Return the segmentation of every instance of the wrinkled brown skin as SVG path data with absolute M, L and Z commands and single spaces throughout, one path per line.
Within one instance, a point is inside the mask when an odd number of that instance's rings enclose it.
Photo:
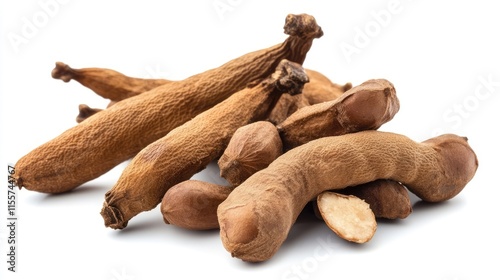
M 394 86 L 389 81 L 382 79 L 373 79 L 352 88 L 333 101 L 325 102 L 301 108 L 277 126 L 283 142 L 283 146 L 285 151 L 301 145 L 317 138 L 341 135 L 364 130 L 375 130 L 385 123 L 391 120 L 399 110 L 399 103 Z
M 54 79 L 59 79 L 67 83 L 71 80 L 75 80 L 84 86 L 90 89 L 102 97 L 117 102 L 153 89 L 162 85 L 172 82 L 164 79 L 147 79 L 130 77 L 111 69 L 101 68 L 88 68 L 74 69 L 62 62 L 56 62 L 56 65 L 51 74 Z
M 36 148 L 17 161 L 15 175 L 16 185 L 30 190 L 47 193 L 59 193 L 68 191 L 102 175 L 124 161 L 132 157 L 149 144 L 164 136 L 173 129 L 190 120 L 197 115 L 219 103 L 249 84 L 268 77 L 283 58 L 294 62 L 302 63 L 315 38 L 320 38 L 324 34 L 311 15 L 288 15 L 285 22 L 285 32 L 290 35 L 283 43 L 261 50 L 249 53 L 228 62 L 221 66 L 190 77 L 184 80 L 165 84 L 136 96 L 125 99 L 71 128 L 55 138 Z
M 219 228 L 217 217 L 217 208 L 220 203 L 225 200 L 234 187 L 228 186 L 223 186 L 211 183 L 195 180 L 186 180 L 170 188 L 166 193 L 161 202 L 161 211 L 165 223 L 174 225 L 183 228 L 193 230 L 207 230 Z
M 253 174 L 260 170 L 265 168 L 273 161 L 283 153 L 281 139 L 275 126 L 271 123 L 267 121 L 258 121 L 238 128 L 232 137 L 222 155 L 218 161 L 218 165 L 220 170 L 220 176 L 224 178 L 233 186 L 237 186 Z
M 141 150 L 132 160 L 111 190 L 107 192 L 101 213 L 106 226 L 115 229 L 121 229 L 125 227 L 130 219 L 141 212 L 150 210 L 156 207 L 170 187 L 188 179 L 198 172 L 202 170 L 212 161 L 221 156 L 232 136 L 238 128 L 247 124 L 267 118 L 282 93 L 299 94 L 308 79 L 306 73 L 299 64 L 283 60 L 272 75 L 256 86 L 243 89 L 212 108 L 202 113 Z
M 451 134 L 446 134 L 418 143 L 405 136 L 393 133 L 374 131 L 364 131 L 345 135 L 321 138 L 302 145 L 285 153 L 264 169 L 254 174 L 233 191 L 218 207 L 218 215 L 221 238 L 224 246 L 233 256 L 246 261 L 257 262 L 268 260 L 275 254 L 286 238 L 291 227 L 306 204 L 322 192 L 363 184 L 380 179 L 389 179 L 403 183 L 412 192 L 425 201 L 436 202 L 447 200 L 457 195 L 473 177 L 478 167 L 477 157 L 469 145 L 466 138 Z
M 367 202 L 377 218 L 394 219 L 403 219 L 409 216 L 412 212 L 412 206 L 408 191 L 401 183 L 390 180 L 381 179 L 357 186 L 346 188 L 336 192 L 347 195 L 353 195 Z

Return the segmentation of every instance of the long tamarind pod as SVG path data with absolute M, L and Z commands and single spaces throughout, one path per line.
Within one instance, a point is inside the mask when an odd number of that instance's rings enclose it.
M 147 79 L 130 77 L 111 69 L 101 68 L 87 68 L 75 69 L 62 62 L 56 62 L 56 65 L 51 74 L 54 79 L 59 79 L 67 83 L 71 80 L 75 80 L 84 86 L 90 89 L 102 97 L 114 101 L 119 101 L 145 92 L 157 87 L 172 82 L 164 79 Z
M 380 179 L 389 179 L 403 183 L 412 192 L 425 201 L 435 202 L 447 200 L 458 194 L 474 176 L 478 166 L 477 157 L 469 145 L 466 138 L 451 134 L 445 134 L 420 143 L 414 141 L 405 136 L 393 133 L 372 130 L 317 139 L 289 151 L 278 158 L 266 168 L 254 174 L 231 192 L 226 200 L 219 205 L 217 214 L 221 230 L 220 235 L 224 246 L 233 256 L 246 261 L 256 262 L 267 260 L 274 255 L 285 240 L 292 226 L 305 205 L 319 194 L 328 190 L 342 189 L 351 186 L 359 185 Z
M 146 147 L 137 154 L 123 172 L 118 181 L 111 190 L 106 193 L 103 207 L 101 211 L 106 226 L 116 229 L 121 229 L 125 227 L 130 219 L 141 212 L 151 210 L 159 204 L 170 187 L 188 179 L 204 168 L 212 161 L 221 156 L 233 134 L 240 127 L 252 122 L 266 119 L 282 93 L 298 94 L 308 79 L 306 73 L 299 64 L 283 60 L 271 76 L 255 86 L 246 88 L 238 92 L 219 104 L 197 116 Z
M 312 16 L 305 14 L 287 16 L 284 29 L 289 36 L 284 42 L 268 48 L 245 54 L 218 67 L 179 81 L 168 83 L 136 96 L 121 101 L 62 133 L 62 134 L 31 151 L 17 161 L 15 178 L 17 186 L 44 193 L 58 193 L 71 190 L 90 180 L 97 178 L 122 162 L 132 157 L 149 144 L 164 136 L 175 128 L 224 100 L 250 83 L 264 79 L 273 73 L 280 61 L 285 59 L 302 64 L 314 39 L 322 36 L 323 32 Z

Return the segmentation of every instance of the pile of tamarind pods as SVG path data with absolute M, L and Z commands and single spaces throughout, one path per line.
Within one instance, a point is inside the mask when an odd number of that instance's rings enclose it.
M 132 159 L 115 184 L 105 195 L 101 214 L 106 227 L 123 230 L 134 216 L 161 205 L 161 215 L 165 223 L 193 230 L 219 229 L 223 245 L 233 256 L 249 262 L 258 262 L 270 259 L 280 248 L 297 218 L 307 204 L 312 203 L 318 216 L 340 237 L 352 242 L 362 243 L 370 241 L 377 229 L 376 218 L 401 219 L 413 213 L 409 192 L 427 202 L 441 202 L 455 197 L 473 178 L 478 166 L 478 160 L 466 137 L 450 134 L 444 134 L 422 142 L 416 142 L 401 134 L 378 131 L 381 126 L 391 120 L 401 108 L 394 85 L 385 79 L 372 79 L 358 85 L 336 84 L 322 73 L 301 67 L 314 40 L 322 36 L 323 32 L 313 16 L 305 14 L 289 15 L 285 19 L 284 32 L 289 36 L 281 43 L 237 57 L 220 66 L 178 81 L 133 78 L 111 69 L 97 68 L 74 69 L 58 61 L 51 75 L 66 82 L 74 80 L 110 101 L 106 109 L 98 109 L 80 104 L 76 125 L 26 154 L 16 164 L 15 182 L 18 187 L 45 193 L 58 193 L 70 191 L 105 173 L 126 160 Z M 190 179 L 213 161 L 217 161 L 221 177 L 228 181 L 226 186 Z

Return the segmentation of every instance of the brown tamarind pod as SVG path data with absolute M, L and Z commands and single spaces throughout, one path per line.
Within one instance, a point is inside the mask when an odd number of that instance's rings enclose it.
M 453 134 L 444 134 L 419 143 L 399 134 L 369 130 L 337 136 L 324 137 L 307 143 L 288 151 L 274 161 L 266 168 L 254 174 L 231 192 L 227 199 L 219 205 L 217 214 L 221 230 L 220 235 L 224 246 L 234 257 L 253 262 L 263 261 L 272 257 L 283 243 L 299 214 L 308 202 L 324 191 L 332 191 L 366 183 L 380 179 L 388 179 L 402 183 L 413 193 L 423 200 L 431 202 L 445 201 L 457 196 L 474 176 L 478 167 L 478 160 L 467 139 Z
M 282 93 L 299 94 L 308 79 L 301 65 L 283 59 L 272 75 L 256 85 L 239 91 L 220 103 L 173 130 L 165 136 L 150 144 L 139 152 L 127 166 L 113 188 L 107 192 L 101 213 L 106 226 L 115 229 L 121 229 L 127 226 L 128 221 L 139 213 L 153 209 L 159 204 L 169 188 L 183 181 L 187 180 L 203 169 L 212 161 L 221 156 L 231 138 L 237 129 L 249 123 L 267 118 L 270 112 Z
M 130 77 L 111 69 L 101 68 L 87 68 L 75 69 L 64 63 L 60 62 L 56 62 L 56 65 L 51 74 L 54 79 L 59 79 L 67 83 L 73 79 L 102 97 L 114 101 L 119 101 L 145 92 L 157 87 L 172 82 L 164 79 L 147 79 Z
M 36 191 L 48 193 L 58 193 L 71 190 L 90 180 L 95 179 L 136 154 L 146 146 L 164 136 L 177 127 L 224 100 L 250 83 L 264 79 L 274 72 L 278 64 L 284 59 L 302 64 L 314 39 L 322 36 L 323 32 L 312 16 L 305 14 L 287 16 L 285 22 L 285 31 L 289 36 L 281 43 L 268 48 L 248 53 L 232 60 L 220 66 L 182 80 L 168 83 L 141 94 L 121 101 L 62 133 L 62 134 L 36 148 L 17 161 L 15 178 L 17 186 Z
M 320 103 L 304 107 L 298 110 L 277 126 L 281 136 L 283 143 L 284 150 L 288 150 L 318 138 L 324 137 L 341 135 L 364 130 L 376 130 L 383 124 L 392 119 L 399 109 L 399 103 L 394 86 L 388 81 L 384 79 L 369 80 L 347 91 L 338 98 L 332 101 Z

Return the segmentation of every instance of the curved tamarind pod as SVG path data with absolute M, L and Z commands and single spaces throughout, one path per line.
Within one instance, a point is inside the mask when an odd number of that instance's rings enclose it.
M 283 143 L 284 150 L 288 150 L 318 138 L 324 137 L 341 135 L 358 131 L 378 129 L 382 125 L 392 119 L 399 110 L 399 103 L 394 86 L 388 81 L 384 79 L 372 79 L 352 88 L 333 101 L 325 102 L 301 108 L 277 126 L 281 136 Z
M 246 88 L 234 94 L 227 99 L 173 130 L 165 136 L 152 143 L 143 149 L 136 155 L 125 169 L 115 185 L 106 193 L 101 214 L 107 227 L 115 229 L 121 229 L 127 226 L 128 221 L 139 213 L 153 209 L 159 204 L 169 188 L 190 178 L 198 172 L 202 170 L 212 161 L 221 156 L 229 141 L 236 130 L 246 124 L 267 118 L 267 117 L 282 93 L 298 94 L 308 79 L 300 64 L 283 60 L 269 78 L 254 86 Z
M 62 133 L 55 138 L 36 148 L 18 160 L 15 166 L 16 170 L 15 179 L 17 186 L 44 193 L 58 193 L 68 191 L 102 175 L 124 161 L 132 157 L 149 144 L 164 136 L 173 129 L 190 120 L 194 117 L 224 100 L 250 83 L 264 79 L 274 72 L 280 61 L 284 59 L 299 63 L 303 63 L 314 39 L 322 36 L 323 32 L 312 16 L 305 14 L 288 15 L 285 21 L 285 30 L 289 36 L 283 43 L 264 49 L 245 54 L 218 67 L 179 81 L 168 83 L 136 96 L 121 101 Z
M 266 168 L 254 174 L 234 190 L 218 208 L 220 235 L 224 246 L 233 256 L 246 261 L 256 262 L 267 260 L 274 255 L 286 238 L 291 227 L 306 204 L 323 191 L 340 189 L 373 181 L 379 179 L 389 179 L 403 183 L 412 192 L 425 201 L 435 202 L 447 200 L 458 194 L 473 177 L 478 167 L 477 157 L 469 145 L 466 138 L 451 134 L 446 134 L 418 143 L 405 136 L 393 133 L 374 131 L 364 131 L 345 135 L 320 138 L 288 151 L 277 159 Z
M 162 199 L 161 206 L 161 212 L 165 223 L 192 230 L 198 230 L 219 229 L 217 217 L 217 208 L 220 203 L 225 200 L 234 187 L 227 186 L 223 186 L 211 183 L 195 180 L 186 180 L 172 187 L 167 191 Z
M 130 77 L 111 69 L 101 68 L 87 68 L 75 69 L 64 63 L 60 62 L 56 62 L 56 65 L 51 74 L 54 79 L 59 79 L 67 83 L 71 80 L 75 80 L 84 86 L 90 89 L 102 97 L 114 101 L 119 101 L 145 92 L 162 85 L 173 81 L 162 79 L 147 79 Z

